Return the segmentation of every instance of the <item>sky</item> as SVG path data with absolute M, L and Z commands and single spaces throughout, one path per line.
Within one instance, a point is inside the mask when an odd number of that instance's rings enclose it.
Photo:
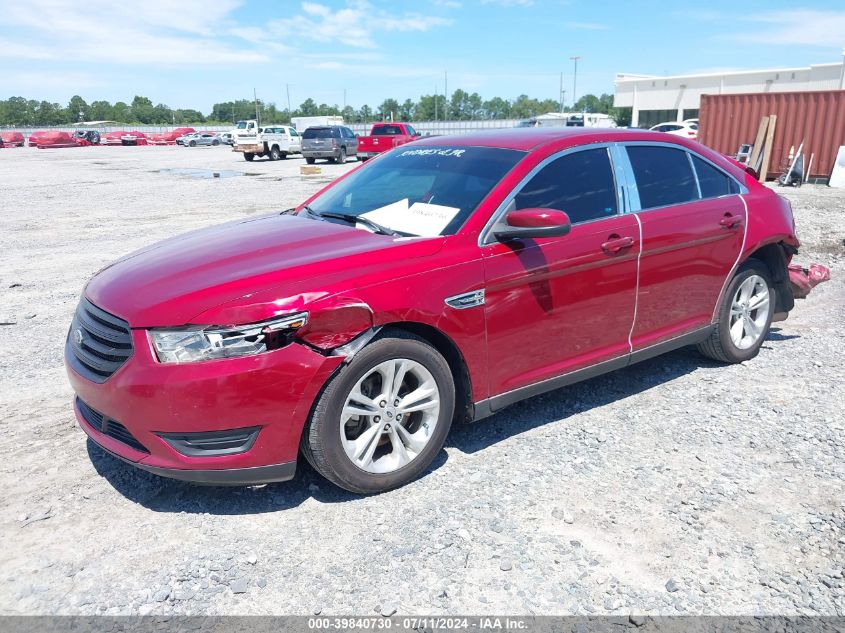
M 215 102 L 252 97 L 254 88 L 261 99 L 287 108 L 289 91 L 293 108 L 310 96 L 318 103 L 378 106 L 386 97 L 417 100 L 422 94 L 443 93 L 446 72 L 449 92 L 459 87 L 482 96 L 560 98 L 560 72 L 564 73 L 565 102 L 587 93 L 612 93 L 615 73 L 682 74 L 722 70 L 788 67 L 841 61 L 845 44 L 845 4 L 841 1 L 710 1 L 706 3 L 638 2 L 586 2 L 574 0 L 302 0 L 0 0 L 0 98 L 19 96 L 64 104 L 77 93 L 87 100 L 130 101 L 136 93 L 174 108 L 195 108 L 207 114 Z M 576 83 L 571 56 L 579 56 Z

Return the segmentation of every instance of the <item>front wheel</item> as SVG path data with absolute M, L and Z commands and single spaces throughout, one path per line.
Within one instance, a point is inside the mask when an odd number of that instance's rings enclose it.
M 275 161 L 280 159 L 281 157 L 281 153 L 279 149 L 279 148 L 274 146 L 271 150 L 269 154 L 269 158 L 271 161 Z
M 214 146 L 218 146 L 220 145 L 220 141 L 216 139 L 212 141 L 212 145 Z
M 775 292 L 769 270 L 763 262 L 755 259 L 750 259 L 741 265 L 734 277 L 728 285 L 719 308 L 716 326 L 708 339 L 697 346 L 700 353 L 712 359 L 728 363 L 739 363 L 755 357 L 767 335 L 773 318 L 775 303 Z
M 197 145 L 196 141 L 191 140 L 189 144 L 190 147 L 195 147 Z
M 346 160 L 347 160 L 347 156 L 345 148 L 341 148 L 338 156 L 336 159 L 336 163 L 341 164 L 345 164 Z
M 244 153 L 244 157 L 246 161 L 250 162 L 253 161 L 254 157 L 254 154 L 252 153 Z
M 369 344 L 332 378 L 318 400 L 301 441 L 302 452 L 314 468 L 330 481 L 347 490 L 363 494 L 383 492 L 410 482 L 428 467 L 442 447 L 452 421 L 455 396 L 451 371 L 443 356 L 423 339 L 400 330 L 395 330 Z

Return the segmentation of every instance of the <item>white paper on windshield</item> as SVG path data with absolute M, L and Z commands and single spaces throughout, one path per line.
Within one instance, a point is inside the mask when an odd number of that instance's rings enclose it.
M 417 202 L 409 206 L 409 199 L 404 199 L 360 215 L 399 232 L 428 237 L 438 236 L 457 215 L 461 209 L 446 206 Z

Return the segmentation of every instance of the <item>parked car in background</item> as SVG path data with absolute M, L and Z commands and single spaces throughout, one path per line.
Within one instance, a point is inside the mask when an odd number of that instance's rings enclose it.
M 127 135 L 129 131 L 123 130 L 117 130 L 115 131 L 111 131 L 101 135 L 101 144 L 111 146 L 120 145 L 124 145 L 122 140 L 123 136 Z
M 84 138 L 76 138 L 68 132 L 62 131 L 39 131 L 30 136 L 29 145 L 34 146 L 40 149 L 55 148 L 63 148 L 85 146 L 92 144 Z
M 133 146 L 148 145 L 148 140 L 146 134 L 145 134 L 136 130 L 123 134 L 120 138 L 122 145 Z
M 388 150 L 416 139 L 421 135 L 409 123 L 375 123 L 372 127 L 369 135 L 358 137 L 358 160 L 364 161 Z
M 148 136 L 148 144 L 155 145 L 170 145 L 175 144 L 176 139 L 182 136 L 196 132 L 195 128 L 189 127 L 180 127 L 165 133 L 155 133 Z
M 207 132 L 196 132 L 182 136 L 176 139 L 176 144 L 188 147 L 203 146 L 216 146 L 221 145 L 222 142 L 219 136 L 214 132 Z
M 92 145 L 96 145 L 100 144 L 101 138 L 100 133 L 96 130 L 76 130 L 73 134 L 74 139 L 79 139 L 84 140 L 88 143 Z
M 302 153 L 308 164 L 313 164 L 317 158 L 323 158 L 341 164 L 346 162 L 347 157 L 356 157 L 358 149 L 358 139 L 348 127 L 335 125 L 331 126 L 308 127 L 302 135 Z
M 41 130 L 37 130 L 30 133 L 27 139 L 27 145 L 30 147 L 37 147 L 39 139 L 50 133 L 50 131 Z
M 408 483 L 428 468 L 442 447 L 453 421 L 479 420 L 527 398 L 690 344 L 719 362 L 740 363 L 756 356 L 774 319 L 783 320 L 795 305 L 787 267 L 799 246 L 790 204 L 725 157 L 688 139 L 645 131 L 541 128 L 419 139 L 343 175 L 295 209 L 192 232 L 144 249 L 104 268 L 87 283 L 67 336 L 65 356 L 78 422 L 94 442 L 130 464 L 160 475 L 208 483 L 255 484 L 292 478 L 300 453 L 331 482 L 356 493 L 376 493 Z
M 9 131 L 0 133 L 0 140 L 2 140 L 5 147 L 23 147 L 25 143 L 24 135 L 20 132 L 14 131 Z
M 698 126 L 697 122 L 669 122 L 656 125 L 650 128 L 651 131 L 666 133 L 691 139 L 696 139 L 698 134 Z
M 302 147 L 302 140 L 298 132 L 291 126 L 270 124 L 264 127 L 250 126 L 241 130 L 236 130 L 233 141 L 233 151 L 242 153 L 245 160 L 251 161 L 256 157 L 266 156 L 271 160 L 286 159 L 289 155 L 301 153 Z

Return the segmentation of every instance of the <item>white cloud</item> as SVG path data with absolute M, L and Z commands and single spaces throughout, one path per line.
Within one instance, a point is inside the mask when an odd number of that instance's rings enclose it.
M 382 32 L 394 32 L 427 31 L 434 27 L 451 25 L 452 20 L 435 16 L 428 16 L 413 12 L 398 15 L 377 10 L 371 3 L 365 0 L 350 0 L 344 8 L 335 10 L 325 5 L 313 2 L 302 2 L 303 14 L 282 20 L 275 20 L 268 24 L 269 31 L 274 32 L 292 34 L 298 38 L 326 43 L 336 43 L 359 48 L 376 48 L 377 44 L 374 36 Z
M 759 26 L 749 28 L 744 33 L 732 35 L 731 39 L 777 45 L 790 45 L 832 47 L 845 47 L 845 11 L 829 11 L 810 9 L 793 9 L 772 11 L 747 19 Z
M 482 0 L 482 4 L 495 4 L 507 7 L 512 6 L 530 6 L 534 4 L 534 0 Z
M 450 9 L 458 9 L 462 7 L 462 2 L 455 0 L 435 0 L 434 2 L 435 6 L 439 6 Z
M 137 64 L 196 65 L 254 63 L 268 61 L 265 53 L 251 49 L 233 48 L 221 42 L 219 36 L 232 11 L 241 4 L 241 0 L 181 0 L 175 3 L 168 0 L 146 0 L 142 3 L 93 0 L 82 2 L 75 0 L 29 0 L 28 2 L 11 4 L 3 11 L 3 25 L 16 27 L 15 32 L 26 31 L 29 41 L 37 41 L 45 56 L 35 57 L 23 42 L 13 40 L 0 47 L 0 57 L 53 58 L 69 61 L 88 61 L 110 63 Z

